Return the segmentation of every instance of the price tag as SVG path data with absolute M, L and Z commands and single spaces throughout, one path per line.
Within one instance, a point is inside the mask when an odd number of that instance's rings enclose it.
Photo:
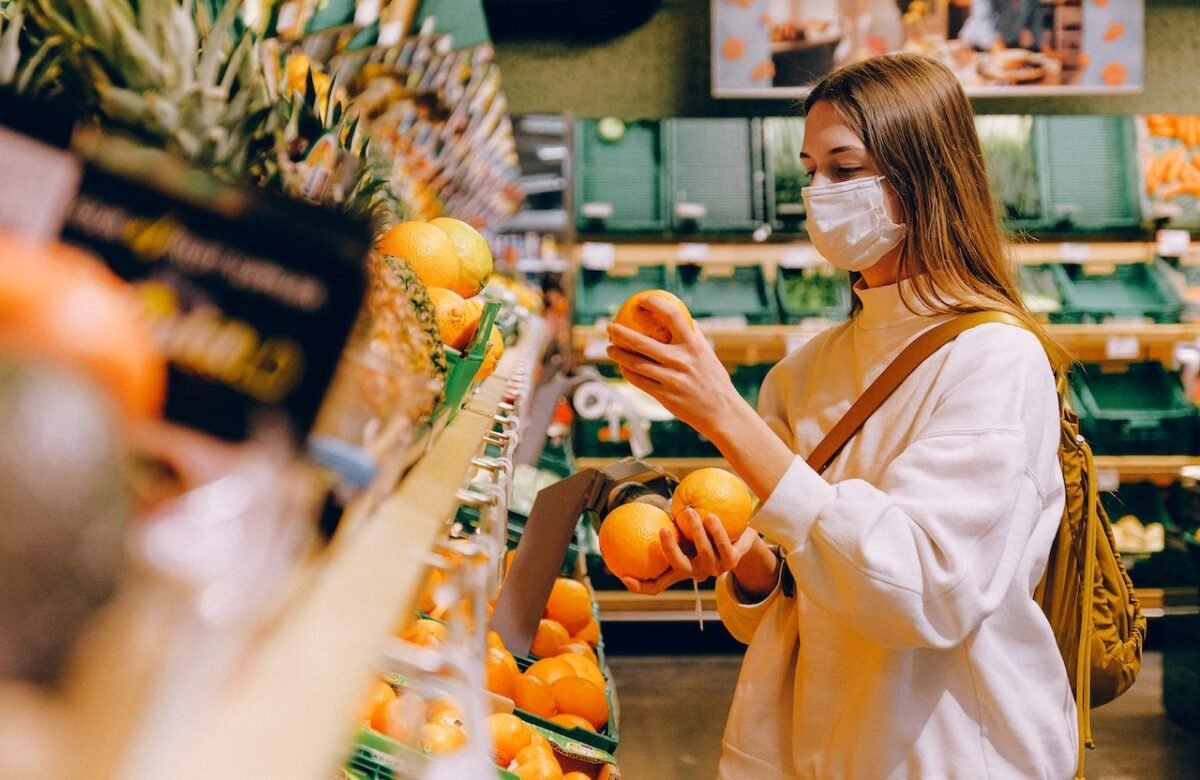
M 1116 492 L 1120 487 L 1121 482 L 1119 470 L 1113 469 L 1097 469 L 1095 473 L 1097 486 L 1098 490 L 1102 492 Z
M 780 267 L 791 269 L 801 269 L 821 266 L 826 264 L 824 258 L 811 246 L 792 247 L 785 251 L 780 261 Z
M 710 255 L 710 245 L 701 243 L 685 243 L 678 246 L 678 260 L 685 263 L 697 263 L 702 262 L 708 259 Z
M 589 270 L 606 271 L 611 270 L 615 265 L 615 247 L 612 243 L 585 242 L 582 246 L 581 261 L 584 268 Z
M 81 176 L 81 165 L 71 154 L 0 126 L 0 180 L 12 186 L 0 187 L 0 230 L 11 231 L 34 239 L 48 239 L 56 237 L 61 229 Z
M 1086 244 L 1074 243 L 1062 243 L 1060 249 L 1062 262 L 1067 263 L 1080 264 L 1089 262 L 1092 258 L 1092 251 L 1090 246 Z
M 1134 336 L 1111 336 L 1106 343 L 1106 358 L 1114 360 L 1128 360 L 1137 358 L 1141 352 L 1139 339 Z
M 603 202 L 589 202 L 581 205 L 581 215 L 589 219 L 609 219 L 613 217 L 614 213 L 614 208 L 611 203 Z
M 593 361 L 607 360 L 607 349 L 610 343 L 606 337 L 596 336 L 592 336 L 587 339 L 584 345 L 583 355 L 586 360 Z
M 405 30 L 402 22 L 398 20 L 381 24 L 376 45 L 384 48 L 396 45 L 403 39 Z
M 381 0 L 358 0 L 356 7 L 354 18 L 354 24 L 360 27 L 367 27 L 374 23 L 379 17 L 381 9 Z
M 1188 230 L 1163 229 L 1158 231 L 1156 235 L 1157 245 L 1156 251 L 1159 256 L 1181 258 L 1187 255 L 1191 247 L 1191 236 Z

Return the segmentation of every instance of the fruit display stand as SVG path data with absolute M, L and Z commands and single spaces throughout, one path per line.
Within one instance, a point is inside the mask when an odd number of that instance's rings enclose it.
M 485 436 L 496 424 L 496 414 L 515 387 L 528 382 L 531 365 L 540 352 L 544 332 L 536 325 L 503 357 L 494 375 L 485 380 L 458 416 L 433 443 L 427 454 L 406 474 L 394 492 L 348 534 L 336 536 L 324 560 L 314 567 L 288 609 L 258 643 L 234 684 L 222 691 L 209 712 L 198 713 L 196 727 L 178 735 L 182 744 L 173 747 L 177 758 L 173 778 L 237 776 L 261 760 L 264 745 L 288 745 L 272 756 L 272 772 L 281 778 L 325 777 L 345 756 L 350 737 L 346 729 L 367 680 L 377 667 L 381 641 L 394 630 L 397 615 L 413 613 L 425 577 L 427 552 L 443 534 L 459 500 L 456 496 L 473 461 L 481 453 Z M 273 717 L 280 691 L 288 691 L 289 706 L 305 716 L 294 723 Z

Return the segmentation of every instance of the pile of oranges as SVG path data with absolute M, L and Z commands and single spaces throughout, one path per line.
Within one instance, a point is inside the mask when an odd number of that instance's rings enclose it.
M 412 220 L 403 222 L 389 229 L 377 241 L 376 248 L 382 254 L 401 258 L 410 265 L 426 288 L 434 311 L 434 318 L 442 341 L 453 350 L 464 351 L 475 337 L 484 308 L 484 302 L 479 296 L 493 270 L 493 259 L 486 241 L 473 227 L 457 219 L 441 217 L 428 222 Z M 477 373 L 477 379 L 482 379 L 491 374 L 504 350 L 503 339 L 494 329 L 489 336 L 484 361 Z
M 689 473 L 677 486 L 672 497 L 670 514 L 658 507 L 647 503 L 634 502 L 621 505 L 610 512 L 602 523 L 598 535 L 602 558 L 610 570 L 619 577 L 630 577 L 640 580 L 651 580 L 663 575 L 670 567 L 659 536 L 665 531 L 679 541 L 681 537 L 690 540 L 688 526 L 678 523 L 687 510 L 695 510 L 702 520 L 711 514 L 718 518 L 731 540 L 736 540 L 747 526 L 754 507 L 753 497 L 742 481 L 729 471 L 718 468 L 705 468 Z
M 599 632 L 592 613 L 590 594 L 582 583 L 568 578 L 557 578 L 546 607 L 547 617 L 540 621 L 531 650 L 539 659 L 522 672 L 496 632 L 489 632 L 487 657 L 485 662 L 488 690 L 512 700 L 516 708 L 567 727 L 596 731 L 605 727 L 609 718 L 607 683 L 601 671 L 594 649 L 599 640 Z
M 508 713 L 497 713 L 488 717 L 488 724 L 495 748 L 494 755 L 497 766 L 507 769 L 523 780 L 591 780 L 595 777 L 599 780 L 607 780 L 610 770 L 608 766 L 601 767 L 597 775 L 583 769 L 587 768 L 594 772 L 596 768 L 555 752 L 549 740 L 537 729 L 516 716 Z
M 406 745 L 435 756 L 447 755 L 463 749 L 467 743 L 463 714 L 457 703 L 449 697 L 426 698 L 410 690 L 396 688 L 379 678 L 374 683 L 360 714 L 361 723 Z

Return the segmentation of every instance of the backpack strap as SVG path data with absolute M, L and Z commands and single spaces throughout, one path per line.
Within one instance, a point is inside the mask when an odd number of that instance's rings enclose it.
M 878 408 L 923 361 L 963 332 L 978 325 L 989 323 L 1002 323 L 1024 328 L 1024 324 L 1019 318 L 1003 312 L 983 311 L 958 316 L 921 334 L 902 351 L 856 401 L 820 442 L 807 459 L 807 464 L 819 474 L 824 472 L 846 444 Z

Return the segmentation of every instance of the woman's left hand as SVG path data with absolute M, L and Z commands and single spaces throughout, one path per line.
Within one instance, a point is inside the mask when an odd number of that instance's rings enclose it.
M 731 378 L 706 339 L 676 306 L 661 298 L 649 295 L 643 305 L 652 310 L 667 324 L 672 336 L 672 343 L 663 343 L 624 326 L 614 324 L 609 326 L 608 333 L 611 343 L 607 354 L 619 366 L 622 376 L 631 384 L 652 396 L 677 418 L 712 440 L 718 422 L 729 417 L 727 412 L 736 405 L 747 405 L 734 386 Z

